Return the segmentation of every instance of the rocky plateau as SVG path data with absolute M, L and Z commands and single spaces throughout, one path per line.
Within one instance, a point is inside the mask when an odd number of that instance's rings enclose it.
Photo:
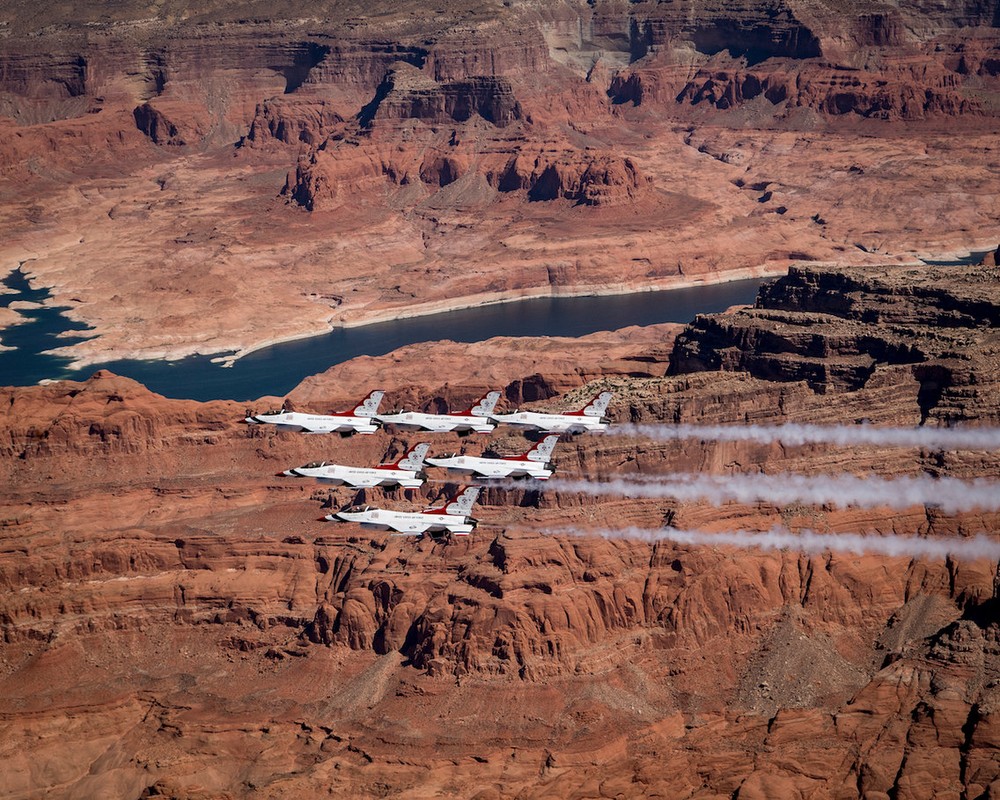
M 1000 164 L 994 132 L 1000 107 L 1000 15 L 995 1 L 859 3 L 849 0 L 545 1 L 439 3 L 284 2 L 267 6 L 243 0 L 120 2 L 83 9 L 71 3 L 10 0 L 0 12 L 0 271 L 20 271 L 73 319 L 91 326 L 93 338 L 61 349 L 81 365 L 129 357 L 157 358 L 247 350 L 341 326 L 525 296 L 618 292 L 787 271 L 792 263 L 884 264 L 996 245 Z
M 752 308 L 579 338 L 425 343 L 339 365 L 305 380 L 284 399 L 305 411 L 344 409 L 378 378 L 389 406 L 438 410 L 461 408 L 488 389 L 503 389 L 502 407 L 570 408 L 598 389 L 614 390 L 613 422 L 1000 427 L 999 251 L 975 266 L 927 266 L 917 258 L 996 248 L 1000 226 L 1000 4 L 995 0 L 860 2 L 853 0 L 478 0 L 460 3 L 226 0 L 93 3 L 6 1 L 0 13 L 0 278 L 17 271 L 94 336 L 61 350 L 82 366 L 117 359 L 237 352 L 344 326 L 534 295 L 622 292 L 775 274 Z M 816 533 L 999 540 L 1000 511 L 923 506 L 679 501 L 501 484 L 483 490 L 472 537 L 416 540 L 319 520 L 331 509 L 362 501 L 409 509 L 434 501 L 454 485 L 440 473 L 420 491 L 335 489 L 278 473 L 319 458 L 366 466 L 397 455 L 423 436 L 390 429 L 344 440 L 244 425 L 242 404 L 172 400 L 104 370 L 82 381 L 0 390 L 0 797 L 201 800 L 322 797 L 605 798 L 821 798 L 995 800 L 1000 797 L 1000 564 L 995 560 L 737 549 L 614 536 L 626 529 Z M 611 435 L 566 437 L 556 448 L 557 477 L 663 482 L 670 473 L 1000 479 L 998 451 L 677 440 Z M 527 438 L 501 427 L 494 436 L 428 435 L 435 451 L 520 453 Z M 0 332 L 24 321 L 24 302 L 0 309 Z
M 243 406 L 163 399 L 128 379 L 100 371 L 85 381 L 0 390 L 0 477 L 5 487 L 0 526 L 0 795 L 11 798 L 473 797 L 478 798 L 996 798 L 1000 793 L 1000 570 L 997 561 L 754 550 L 603 538 L 599 529 L 669 525 L 705 531 L 788 529 L 935 537 L 999 536 L 1000 513 L 972 509 L 951 515 L 926 505 L 908 508 L 681 502 L 499 486 L 487 489 L 475 512 L 481 526 L 465 540 L 414 540 L 318 521 L 326 509 L 362 499 L 403 507 L 435 498 L 447 485 L 435 482 L 413 498 L 400 491 L 330 489 L 275 473 L 317 457 L 365 465 L 398 453 L 418 436 L 389 430 L 348 439 L 281 432 L 242 424 Z M 435 409 L 462 407 L 486 388 L 502 388 L 502 404 L 568 408 L 599 387 L 615 390 L 614 422 L 782 423 L 997 426 L 1000 403 L 997 267 L 800 267 L 762 290 L 754 307 L 696 319 L 691 325 L 629 329 L 572 340 L 497 339 L 475 344 L 433 343 L 346 363 L 305 381 L 287 398 L 300 410 L 327 411 L 351 403 L 375 372 L 384 380 L 388 404 Z M 1000 478 L 1000 453 L 581 436 L 559 442 L 558 475 L 597 478 L 677 472 Z M 434 435 L 432 449 L 519 451 L 526 438 L 503 429 L 490 437 Z

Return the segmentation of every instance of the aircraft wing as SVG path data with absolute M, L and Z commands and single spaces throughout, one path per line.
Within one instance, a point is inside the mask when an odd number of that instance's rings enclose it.
M 380 415 L 377 419 L 385 425 L 389 425 L 398 428 L 408 430 L 418 430 L 424 427 L 422 422 L 412 419 L 406 419 L 401 416 L 387 415 Z
M 378 486 L 383 482 L 379 479 L 374 477 L 364 476 L 359 476 L 357 477 L 347 478 L 343 479 L 344 483 L 354 488 L 373 488 Z
M 307 422 L 296 426 L 297 429 L 305 432 L 306 433 L 330 433 L 336 430 L 336 426 L 327 423 L 311 422 Z
M 395 531 L 402 534 L 419 535 L 424 533 L 433 527 L 431 524 L 414 520 L 394 520 L 390 519 L 382 523 Z
M 473 474 L 479 477 L 489 479 L 497 479 L 510 477 L 515 468 L 513 465 L 506 464 L 501 459 L 496 459 L 497 463 L 488 465 L 479 464 L 472 468 Z
M 540 430 L 544 433 L 549 434 L 560 434 L 567 433 L 571 434 L 587 432 L 591 428 L 577 419 L 569 418 L 571 419 L 553 421 L 545 425 L 539 425 Z
M 433 432 L 450 432 L 456 429 L 456 426 L 450 419 L 444 418 L 442 419 L 424 419 L 421 423 L 421 428 Z

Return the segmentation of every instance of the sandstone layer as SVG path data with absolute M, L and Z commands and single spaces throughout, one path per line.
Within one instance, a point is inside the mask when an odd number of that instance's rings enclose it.
M 995 3 L 945 5 L 777 0 L 773 2 L 557 2 L 422 4 L 284 3 L 273 9 L 236 1 L 149 6 L 129 0 L 101 10 L 14 2 L 0 12 L 0 273 L 19 268 L 97 336 L 65 349 L 78 362 L 238 351 L 346 325 L 509 298 L 576 292 L 614 292 L 782 272 L 796 262 L 884 263 L 996 244 L 999 167 L 995 139 L 1000 69 Z
M 792 268 L 788 276 L 762 289 L 756 307 L 723 317 L 702 316 L 685 332 L 672 354 L 671 368 L 677 373 L 709 369 L 737 370 L 771 380 L 806 381 L 816 392 L 855 391 L 869 385 L 915 386 L 921 425 L 930 417 L 947 424 L 973 419 L 1000 421 L 1000 390 L 995 381 L 1000 372 L 1000 319 L 997 302 L 1000 272 L 994 263 L 975 267 L 902 269 L 867 268 L 845 271 Z
M 322 796 L 591 797 L 993 797 L 1000 788 L 998 705 L 1000 686 L 1000 569 L 996 561 L 783 553 L 603 539 L 587 532 L 609 527 L 673 525 L 710 531 L 771 528 L 959 538 L 1000 532 L 1000 514 L 973 509 L 950 516 L 929 505 L 906 509 L 643 500 L 499 487 L 484 491 L 476 534 L 459 541 L 415 541 L 317 521 L 324 510 L 363 498 L 400 508 L 431 499 L 446 487 L 435 482 L 413 499 L 397 491 L 332 490 L 274 473 L 318 457 L 366 465 L 397 453 L 419 436 L 389 431 L 347 439 L 282 433 L 241 424 L 242 406 L 163 399 L 129 380 L 101 372 L 86 382 L 4 390 L 0 469 L 6 490 L 0 530 L 0 738 L 2 794 L 11 797 L 233 798 Z M 975 291 L 997 280 L 995 267 L 955 268 L 948 285 L 898 268 L 858 272 L 799 270 L 762 293 L 756 308 L 677 327 L 594 335 L 583 342 L 498 340 L 472 345 L 426 344 L 331 369 L 291 393 L 296 407 L 323 412 L 354 398 L 373 370 L 385 378 L 389 406 L 462 407 L 486 386 L 504 389 L 504 404 L 568 409 L 596 388 L 614 388 L 613 420 L 741 424 L 749 421 L 895 424 L 997 424 L 996 293 Z M 935 475 L 1000 478 L 997 452 L 800 446 L 580 436 L 558 444 L 557 474 L 596 478 L 673 472 Z M 944 358 L 922 334 L 927 317 L 952 320 L 947 337 L 967 337 L 966 360 L 947 365 L 973 389 L 927 408 L 915 368 Z M 814 380 L 819 367 L 836 376 L 860 342 L 893 342 L 905 332 L 925 360 L 900 364 L 876 346 L 864 351 L 872 372 L 866 381 Z M 430 436 L 436 450 L 523 449 L 525 438 L 503 429 L 491 437 Z M 436 358 L 473 365 L 447 384 L 426 366 Z M 722 371 L 693 358 L 728 335 Z M 810 323 L 827 347 L 798 354 Z M 794 305 L 804 311 L 778 329 L 776 319 Z M 828 287 L 849 288 L 836 308 Z M 782 367 L 760 375 L 763 360 Z

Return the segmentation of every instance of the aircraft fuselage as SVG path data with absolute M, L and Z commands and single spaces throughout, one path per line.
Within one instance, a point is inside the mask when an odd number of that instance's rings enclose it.
M 343 484 L 358 488 L 368 488 L 383 486 L 399 485 L 405 489 L 418 488 L 424 484 L 424 477 L 418 477 L 416 470 L 397 469 L 377 467 L 373 468 L 354 467 L 334 464 L 324 464 L 320 466 L 304 466 L 287 470 L 284 474 L 291 476 L 308 477 L 327 482 Z
M 446 531 L 456 535 L 467 535 L 472 533 L 478 522 L 470 516 L 441 513 L 417 512 L 404 512 L 374 508 L 358 511 L 346 510 L 325 516 L 325 520 L 355 522 L 367 527 L 386 528 L 405 534 L 419 534 Z
M 490 418 L 498 423 L 539 430 L 550 433 L 576 433 L 598 431 L 602 431 L 607 429 L 609 421 L 603 417 L 599 416 L 552 414 L 528 411 L 518 411 L 510 414 L 495 414 Z
M 421 412 L 402 412 L 395 414 L 378 415 L 378 420 L 384 424 L 402 427 L 426 430 L 435 432 L 470 431 L 478 433 L 490 433 L 497 427 L 489 418 L 481 416 L 445 414 L 432 414 Z
M 298 412 L 285 412 L 273 414 L 260 414 L 246 417 L 246 422 L 250 424 L 272 424 L 283 430 L 303 431 L 309 433 L 351 433 L 372 434 L 378 431 L 378 426 L 372 417 L 362 417 L 350 415 L 321 415 Z
M 456 472 L 468 472 L 486 478 L 503 478 L 526 477 L 545 480 L 552 476 L 554 469 L 551 463 L 521 459 L 492 458 L 465 456 L 452 456 L 439 458 L 428 458 L 427 463 Z

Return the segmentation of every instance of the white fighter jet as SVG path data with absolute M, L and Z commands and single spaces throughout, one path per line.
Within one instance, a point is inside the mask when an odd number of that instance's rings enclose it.
M 607 409 L 613 396 L 610 391 L 603 391 L 579 411 L 560 413 L 544 413 L 519 410 L 509 414 L 493 414 L 492 419 L 498 423 L 541 430 L 547 433 L 576 433 L 606 430 L 610 421 L 603 416 Z
M 418 443 L 406 451 L 404 455 L 394 462 L 380 464 L 372 468 L 353 467 L 326 462 L 312 462 L 303 466 L 287 470 L 282 475 L 314 478 L 320 481 L 346 485 L 358 488 L 398 485 L 405 489 L 417 489 L 424 483 L 425 476 L 421 471 L 425 457 L 430 446 L 430 443 Z
M 417 535 L 449 532 L 454 535 L 469 535 L 478 523 L 470 514 L 481 487 L 477 486 L 468 486 L 459 489 L 453 498 L 441 506 L 428 508 L 419 512 L 408 512 L 375 508 L 367 505 L 354 506 L 326 516 L 325 520 L 355 522 L 367 527 L 387 528 L 406 535 Z
M 491 433 L 495 428 L 495 424 L 489 419 L 500 397 L 500 391 L 490 391 L 469 408 L 457 414 L 435 414 L 412 411 L 378 415 L 379 422 L 405 428 L 414 428 L 437 432 L 447 432 L 456 431 L 460 433 L 474 432 L 479 433 Z
M 352 410 L 343 414 L 327 415 L 312 414 L 285 410 L 269 411 L 263 414 L 248 414 L 245 420 L 248 424 L 274 424 L 281 430 L 293 430 L 311 433 L 329 433 L 340 432 L 344 437 L 355 433 L 372 434 L 378 430 L 376 416 L 378 408 L 384 394 L 380 389 L 372 392 Z
M 429 464 L 453 471 L 468 472 L 486 478 L 505 478 L 528 477 L 544 481 L 552 476 L 555 467 L 548 461 L 559 438 L 558 433 L 546 436 L 522 455 L 510 457 L 476 457 L 452 454 L 427 458 Z

